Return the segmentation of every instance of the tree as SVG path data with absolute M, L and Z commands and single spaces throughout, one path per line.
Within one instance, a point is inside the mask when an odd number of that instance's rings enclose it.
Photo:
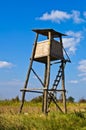
M 79 100 L 79 103 L 86 103 L 86 99 L 82 98 Z
M 16 102 L 17 101 L 18 102 L 19 101 L 19 97 L 17 95 L 15 98 L 11 98 L 13 99 L 11 100 Z
M 74 102 L 75 99 L 71 96 L 69 96 L 67 100 L 69 102 Z

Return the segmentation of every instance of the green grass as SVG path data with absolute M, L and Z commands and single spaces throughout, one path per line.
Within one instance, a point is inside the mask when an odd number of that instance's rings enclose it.
M 45 117 L 45 116 L 41 114 L 42 115 L 33 114 L 35 115 L 30 114 L 24 115 L 26 114 L 13 114 L 15 115 L 9 114 L 1 114 L 0 117 L 0 130 L 65 130 L 63 129 L 68 130 L 86 130 L 86 119 L 82 117 L 78 116 L 74 113 L 68 114 L 66 115 L 58 113 L 52 113 L 47 117 Z
M 80 104 L 74 103 L 68 104 L 68 110 L 69 108 L 68 114 L 63 114 L 57 111 L 53 111 L 50 112 L 48 116 L 45 116 L 41 111 L 41 103 L 30 103 L 26 102 L 24 106 L 23 113 L 21 114 L 18 113 L 20 104 L 20 102 L 3 101 L 1 102 L 0 100 L 0 130 L 86 130 L 86 110 L 85 108 L 86 104 Z M 55 106 L 53 104 L 53 110 L 55 109 Z

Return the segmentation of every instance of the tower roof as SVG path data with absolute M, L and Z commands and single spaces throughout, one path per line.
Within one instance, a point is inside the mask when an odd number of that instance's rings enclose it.
M 48 32 L 51 32 L 52 36 L 54 37 L 67 36 L 67 35 L 56 31 L 52 29 L 34 29 L 31 31 L 33 31 L 39 34 L 46 36 L 48 36 Z

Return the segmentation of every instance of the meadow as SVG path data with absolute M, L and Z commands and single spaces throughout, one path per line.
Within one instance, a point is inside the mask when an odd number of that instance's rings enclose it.
M 6 100 L 4 101 L 0 101 L 0 130 L 86 130 L 86 103 L 67 103 L 67 107 L 68 111 L 67 114 L 63 114 L 58 111 L 53 103 L 52 104 L 48 116 L 45 116 L 41 111 L 41 103 L 39 102 L 25 102 L 22 113 L 20 115 L 19 111 L 20 105 L 20 101 L 10 101 Z M 62 107 L 62 105 L 60 102 L 60 106 Z

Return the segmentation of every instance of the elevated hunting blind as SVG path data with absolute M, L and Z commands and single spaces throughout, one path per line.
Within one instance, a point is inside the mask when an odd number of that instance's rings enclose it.
M 23 103 L 24 105 L 25 96 L 25 92 L 29 92 L 42 93 L 43 95 L 42 109 L 43 113 L 47 114 L 48 113 L 48 109 L 52 101 L 56 104 L 57 107 L 62 113 L 63 111 L 58 105 L 58 103 L 55 95 L 56 95 L 57 92 L 61 92 L 62 93 L 64 109 L 64 114 L 65 113 L 67 112 L 66 103 L 66 98 L 65 81 L 64 72 L 64 68 L 66 64 L 66 62 L 70 62 L 70 60 L 64 48 L 63 49 L 62 36 L 66 36 L 66 35 L 56 31 L 52 29 L 35 29 L 33 30 L 36 34 L 36 37 L 33 48 L 32 55 L 30 59 L 30 63 L 26 78 L 25 82 L 24 87 L 25 88 L 21 89 L 22 93 L 22 103 L 20 108 L 20 112 L 22 111 Z M 32 67 L 33 63 L 33 61 L 36 61 L 45 64 L 45 71 L 44 80 L 43 82 L 37 74 Z M 29 80 L 31 71 L 33 71 L 33 72 L 38 79 L 42 85 L 43 88 L 41 89 L 37 88 L 27 88 L 27 87 Z M 60 64 L 59 69 L 56 75 L 56 77 L 53 83 L 52 88 L 49 88 L 50 76 L 50 66 L 54 64 Z M 42 41 L 39 41 L 38 43 L 38 36 L 39 34 L 47 37 L 47 39 Z M 62 86 L 60 90 L 58 89 L 57 88 L 58 85 L 61 79 L 62 83 Z M 64 57 L 64 51 L 67 58 L 66 60 Z M 56 40 L 57 38 L 58 40 L 58 41 Z M 54 62 L 55 61 L 57 62 Z

